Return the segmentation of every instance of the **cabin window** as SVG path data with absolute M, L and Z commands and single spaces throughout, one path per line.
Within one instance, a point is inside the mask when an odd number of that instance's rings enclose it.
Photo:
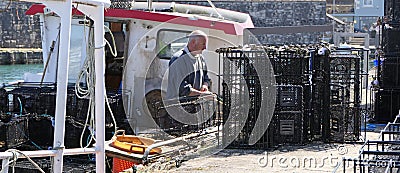
M 69 67 L 68 82 L 71 83 L 75 83 L 77 80 L 80 72 L 83 66 L 86 56 L 86 50 L 87 40 L 90 30 L 88 26 L 83 24 L 83 20 L 73 20 L 72 22 L 71 29 L 71 33 L 70 44 L 70 50 Z
M 170 59 L 174 53 L 178 51 L 186 46 L 188 39 L 187 35 L 191 32 L 187 31 L 171 30 L 160 30 L 157 35 L 157 57 L 158 57 L 162 59 Z

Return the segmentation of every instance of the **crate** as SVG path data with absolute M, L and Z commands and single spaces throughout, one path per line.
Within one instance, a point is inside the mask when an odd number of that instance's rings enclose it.
M 5 109 L 12 114 L 20 115 L 21 114 L 30 116 L 29 120 L 32 124 L 30 132 L 32 141 L 40 145 L 47 146 L 51 146 L 53 141 L 53 129 L 50 118 L 55 116 L 56 89 L 53 84 L 45 84 L 41 85 L 37 83 L 22 83 L 14 85 L 8 86 L 8 90 L 4 93 L 0 90 L 0 103 L 6 102 L 4 104 L 0 104 L 0 119 L 3 123 L 10 120 L 8 114 L 4 113 L 1 109 Z M 75 89 L 72 85 L 67 88 L 66 123 L 66 147 L 79 147 L 79 140 L 88 111 L 89 99 L 85 98 L 78 98 L 75 93 Z M 123 128 L 132 133 L 132 131 L 123 108 L 122 97 L 119 91 L 107 91 L 107 96 L 109 103 L 117 122 L 118 127 Z M 114 128 L 113 121 L 107 108 L 106 111 L 106 138 L 109 139 L 113 136 Z M 86 142 L 86 136 L 84 142 Z
M 236 49 L 223 49 L 219 51 L 223 64 L 222 74 L 223 78 L 222 86 L 223 114 L 222 118 L 224 126 L 223 130 L 222 141 L 224 146 L 229 145 L 228 148 L 268 148 L 273 146 L 272 137 L 268 118 L 272 118 L 273 111 L 272 108 L 268 109 L 261 106 L 271 105 L 266 98 L 276 97 L 274 88 L 275 86 L 273 69 L 270 63 L 270 56 L 275 56 L 274 52 L 267 52 L 262 49 L 244 50 L 238 48 Z M 260 138 L 255 141 L 249 141 L 255 133 Z M 248 108 L 248 113 L 244 108 Z
M 12 112 L 15 112 L 27 114 L 28 113 L 37 114 L 41 114 L 54 115 L 55 111 L 56 91 L 54 87 L 40 87 L 35 85 L 31 87 L 17 87 L 7 92 L 7 97 L 9 96 L 13 99 L 9 101 L 11 101 L 13 106 L 8 109 Z
M 84 126 L 84 120 L 82 120 L 72 117 L 66 117 L 65 124 L 65 134 L 67 134 L 69 135 L 65 135 L 65 147 L 68 148 L 79 148 L 80 146 L 80 140 L 81 134 L 83 130 Z M 88 140 L 87 140 L 89 137 L 89 132 L 86 128 L 82 143 L 85 146 Z
M 300 144 L 304 143 L 304 112 L 303 91 L 303 87 L 296 85 L 277 85 L 277 95 L 274 116 L 272 122 L 273 140 L 275 145 L 290 143 L 291 144 Z
M 9 104 L 8 97 L 6 90 L 4 88 L 0 88 L 0 113 L 5 113 L 9 111 L 8 104 Z
M 360 56 L 356 55 L 344 55 L 335 53 L 337 54 L 331 54 L 330 59 L 330 70 L 331 100 L 331 104 L 346 104 L 351 107 L 358 107 L 361 102 L 360 97 L 360 81 L 361 77 L 360 73 Z M 352 90 L 354 92 L 348 92 Z
M 278 85 L 276 89 L 277 89 L 277 96 L 276 100 L 275 111 L 303 111 L 304 107 L 303 98 L 303 87 L 298 85 Z
M 111 109 L 116 121 L 118 128 L 124 129 L 126 133 L 131 134 L 133 134 L 133 131 L 127 119 L 123 103 L 123 98 L 120 90 L 108 90 L 107 93 L 107 98 Z M 111 124 L 113 120 L 112 120 L 110 111 L 106 107 L 106 122 L 107 124 Z M 106 139 L 110 139 L 114 134 L 114 130 L 107 130 L 106 133 Z
M 357 141 L 360 134 L 360 102 L 361 104 L 360 95 L 360 81 L 361 77 L 360 72 L 360 56 L 355 54 L 343 54 L 343 52 L 334 52 L 329 56 L 330 64 L 330 84 L 329 117 L 329 129 L 325 129 L 328 135 L 326 140 L 336 142 Z
M 349 139 L 357 139 L 359 135 L 359 131 L 358 129 L 360 122 L 359 116 L 360 102 L 360 81 L 361 77 L 360 70 L 360 55 L 352 54 L 337 50 L 333 50 L 330 54 L 324 55 L 314 55 L 312 66 L 313 70 L 312 79 L 312 91 L 310 115 L 307 121 L 309 124 L 310 137 L 316 139 L 320 138 L 324 141 L 342 141 Z M 344 108 L 339 110 L 338 107 L 342 107 Z M 348 52 L 354 51 L 349 49 Z M 346 135 L 350 138 L 345 138 Z
M 341 105 L 336 105 L 338 106 L 334 106 L 330 107 L 331 116 L 330 121 L 330 131 L 329 129 L 330 134 L 329 138 L 331 141 L 338 142 L 344 142 L 344 138 L 345 130 L 344 126 L 345 110 L 346 109 L 345 107 Z
M 39 93 L 37 88 L 31 87 L 20 87 L 12 90 L 13 91 L 8 92 L 12 97 L 12 103 L 13 107 L 9 110 L 12 112 L 25 113 L 36 113 L 39 106 Z
M 45 148 L 49 147 L 53 145 L 54 131 L 53 122 L 52 117 L 48 116 L 36 115 L 34 116 L 29 116 L 28 123 L 29 121 L 29 137 L 31 141 L 40 146 L 44 148 Z
M 311 88 L 312 87 L 311 105 L 310 114 L 310 138 L 313 139 L 326 138 L 330 135 L 327 132 L 330 126 L 329 119 L 328 114 L 329 116 L 330 92 L 330 64 L 328 55 L 318 55 L 314 53 L 312 59 L 312 67 L 313 71 L 311 83 L 312 82 Z
M 38 100 L 38 107 L 36 113 L 40 115 L 40 114 L 51 115 L 55 116 L 55 111 L 56 93 L 56 89 L 53 87 L 41 87 L 43 88 L 38 88 L 39 97 Z
M 114 157 L 113 160 L 113 162 L 112 173 L 118 173 L 123 172 L 123 171 L 128 169 L 135 165 L 134 163 L 129 161 Z
M 275 112 L 272 122 L 273 126 L 270 127 L 272 127 L 274 144 L 276 145 L 283 144 L 300 144 L 304 143 L 303 130 L 303 112 L 301 111 L 287 111 L 283 112 Z
M 0 150 L 5 150 L 11 148 L 17 147 L 25 143 L 29 140 L 28 121 L 27 117 L 16 117 L 11 119 L 8 123 L 4 123 L 0 122 L 0 127 L 1 131 L 0 136 Z
M 307 49 L 303 47 L 302 51 L 296 50 L 298 51 L 287 50 L 279 51 L 273 54 L 269 53 L 271 63 L 273 67 L 276 80 L 276 84 L 287 85 L 285 84 L 299 85 L 309 80 L 310 75 L 310 71 L 309 67 L 310 63 L 310 55 Z

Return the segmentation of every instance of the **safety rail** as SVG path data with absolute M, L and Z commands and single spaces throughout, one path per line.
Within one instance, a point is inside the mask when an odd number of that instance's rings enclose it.
M 381 131 L 379 137 L 383 140 L 381 141 L 385 141 L 385 136 L 388 136 L 388 139 L 386 139 L 390 141 L 393 140 L 399 140 L 394 138 L 396 138 L 395 134 L 396 135 L 400 135 L 400 123 L 388 123 L 385 127 L 385 129 Z
M 29 158 L 48 157 L 52 157 L 56 156 L 57 153 L 61 151 L 63 152 L 63 155 L 77 155 L 90 154 L 94 154 L 97 152 L 95 148 L 76 148 L 72 149 L 68 149 L 56 150 L 58 149 L 52 150 L 43 150 L 31 151 L 27 151 L 9 150 L 5 152 L 0 152 L 0 160 L 2 160 L 2 166 L 0 172 L 3 173 L 8 173 L 9 167 L 10 163 L 11 165 L 10 159 L 14 159 L 12 160 L 15 161 L 20 158 L 24 158 L 31 159 Z
M 379 135 L 378 140 L 366 140 L 359 150 L 358 157 L 354 158 L 343 158 L 341 163 L 332 171 L 337 172 L 341 167 L 343 170 L 343 172 L 346 172 L 346 168 L 352 163 L 353 171 L 362 173 L 367 172 L 383 172 L 387 173 L 392 172 L 395 170 L 400 171 L 400 142 L 399 138 L 400 132 L 400 115 L 397 115 L 394 121 L 387 123 L 383 130 L 381 130 Z M 385 140 L 385 135 L 387 137 Z

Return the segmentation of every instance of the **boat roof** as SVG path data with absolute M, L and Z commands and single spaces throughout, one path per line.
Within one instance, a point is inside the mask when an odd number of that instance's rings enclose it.
M 157 22 L 164 22 L 182 25 L 192 26 L 204 28 L 214 29 L 223 31 L 227 34 L 236 35 L 242 35 L 245 28 L 253 28 L 254 26 L 249 15 L 244 13 L 221 9 L 218 9 L 218 12 L 222 15 L 218 17 L 206 16 L 204 15 L 210 14 L 210 10 L 216 10 L 209 7 L 204 7 L 200 6 L 183 4 L 175 5 L 177 10 L 170 12 L 148 11 L 143 10 L 140 5 L 136 4 L 136 8 L 128 9 L 124 9 L 110 8 L 106 9 L 104 14 L 106 19 L 110 19 L 127 20 L 132 19 L 145 20 Z M 39 14 L 44 12 L 45 5 L 41 4 L 34 4 L 26 11 L 26 15 L 34 15 Z M 164 3 L 153 3 L 159 8 L 164 8 L 164 6 L 171 5 Z M 83 13 L 76 9 L 73 9 L 73 15 L 83 15 Z M 186 8 L 196 13 L 189 13 L 188 10 L 184 13 L 181 11 Z

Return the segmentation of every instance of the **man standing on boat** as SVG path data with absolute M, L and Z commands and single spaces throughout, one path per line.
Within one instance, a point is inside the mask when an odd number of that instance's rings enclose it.
M 167 96 L 168 99 L 175 99 L 189 96 L 193 96 L 208 95 L 213 94 L 209 91 L 210 79 L 207 73 L 207 66 L 204 59 L 202 55 L 203 50 L 205 50 L 208 39 L 208 36 L 203 32 L 199 30 L 196 30 L 189 34 L 189 39 L 187 45 L 184 49 L 180 50 L 174 54 L 169 63 L 170 68 L 169 69 Z
M 200 97 L 209 100 L 214 100 L 214 94 L 209 89 L 211 80 L 208 75 L 207 66 L 202 53 L 206 48 L 208 37 L 205 33 L 199 30 L 195 30 L 188 35 L 188 42 L 186 46 L 173 55 L 169 63 L 168 87 L 166 96 L 168 100 L 164 102 L 167 108 L 167 111 L 170 116 L 181 123 L 191 125 L 199 125 L 206 120 L 210 113 L 204 113 L 204 102 L 199 104 L 199 102 L 192 102 Z

